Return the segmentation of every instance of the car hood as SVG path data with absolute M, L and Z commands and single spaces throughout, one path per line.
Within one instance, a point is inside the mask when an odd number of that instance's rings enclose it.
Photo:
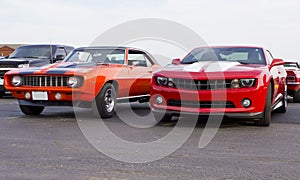
M 31 59 L 1 59 L 0 61 L 0 65 L 16 65 L 16 66 L 20 64 L 28 64 Z
M 193 72 L 201 72 L 208 73 L 227 72 L 239 72 L 244 71 L 242 72 L 249 71 L 254 71 L 258 69 L 259 68 L 265 68 L 265 65 L 257 64 L 243 64 L 238 62 L 218 61 L 200 61 L 202 62 L 198 62 L 191 64 L 171 65 L 169 65 L 163 68 L 163 70 L 168 71 L 174 71 Z
M 66 63 L 62 62 L 62 63 L 49 64 L 41 67 L 35 67 L 14 71 L 10 73 L 23 74 L 70 74 L 79 73 L 77 74 L 85 73 L 89 72 L 95 69 L 96 65 L 94 64 L 86 64 L 70 63 Z

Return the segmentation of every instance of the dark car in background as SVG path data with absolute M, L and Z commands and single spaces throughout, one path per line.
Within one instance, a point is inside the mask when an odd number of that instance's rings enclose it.
M 41 66 L 61 61 L 74 49 L 74 47 L 63 45 L 42 44 L 44 45 L 26 45 L 18 47 L 11 55 L 4 59 L 0 59 L 0 97 L 1 97 L 5 94 L 4 81 L 4 75 L 7 71 L 14 70 L 18 68 L 37 67 L 41 67 Z
M 293 102 L 299 103 L 300 101 L 300 63 L 299 61 L 295 61 L 289 60 L 291 61 L 286 61 L 284 65 L 285 68 L 287 73 L 287 79 L 288 95 L 293 97 Z

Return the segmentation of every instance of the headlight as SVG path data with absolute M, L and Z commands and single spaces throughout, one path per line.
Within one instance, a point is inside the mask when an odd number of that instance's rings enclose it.
M 18 68 L 28 68 L 29 66 L 29 64 L 20 64 L 19 63 Z
M 81 81 L 79 77 L 69 77 L 68 82 L 68 86 L 74 88 L 79 87 L 81 83 Z
M 240 79 L 240 83 L 241 87 L 253 87 L 255 83 L 255 79 Z
M 167 86 L 168 82 L 168 78 L 164 77 L 157 77 L 156 80 L 158 85 Z
M 254 79 L 233 79 L 231 82 L 231 88 L 242 88 L 253 87 L 255 84 L 256 80 Z
M 13 76 L 12 81 L 11 80 L 12 85 L 18 87 L 16 86 L 21 86 L 23 82 L 23 80 L 21 76 Z
M 171 78 L 161 77 L 157 77 L 156 80 L 157 84 L 163 86 L 165 86 L 174 87 L 173 79 Z

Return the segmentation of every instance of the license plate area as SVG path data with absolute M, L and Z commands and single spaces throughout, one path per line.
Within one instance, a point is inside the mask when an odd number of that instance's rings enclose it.
M 0 78 L 0 85 L 4 85 L 4 79 Z
M 35 100 L 48 100 L 48 93 L 45 91 L 33 91 L 32 94 L 32 99 Z

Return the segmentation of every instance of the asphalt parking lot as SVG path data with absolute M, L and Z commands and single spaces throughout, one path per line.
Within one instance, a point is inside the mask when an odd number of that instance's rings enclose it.
M 61 108 L 53 107 L 47 108 L 41 116 L 26 116 L 21 113 L 15 100 L 10 95 L 0 99 L 0 179 L 89 179 L 93 180 L 102 179 L 222 179 L 299 179 L 300 175 L 300 120 L 298 112 L 300 108 L 300 104 L 290 102 L 287 114 L 273 114 L 271 127 L 256 127 L 249 124 L 243 124 L 227 120 L 223 122 L 217 134 L 208 146 L 202 149 L 198 148 L 199 138 L 204 129 L 205 120 L 199 121 L 192 134 L 185 144 L 172 154 L 162 159 L 147 163 L 131 163 L 121 162 L 108 157 L 94 148 L 83 135 L 78 125 L 72 108 L 66 107 Z M 134 141 L 142 142 L 154 140 L 165 135 L 175 126 L 176 122 L 158 124 L 154 127 L 142 129 L 130 127 L 115 118 L 105 120 L 106 125 L 119 136 L 126 138 L 135 137 Z M 133 110 L 141 114 L 150 112 L 148 104 L 134 104 Z M 117 106 L 125 111 L 129 108 L 127 104 Z M 79 110 L 84 114 L 90 114 L 90 110 Z M 149 119 L 141 118 L 141 122 Z

